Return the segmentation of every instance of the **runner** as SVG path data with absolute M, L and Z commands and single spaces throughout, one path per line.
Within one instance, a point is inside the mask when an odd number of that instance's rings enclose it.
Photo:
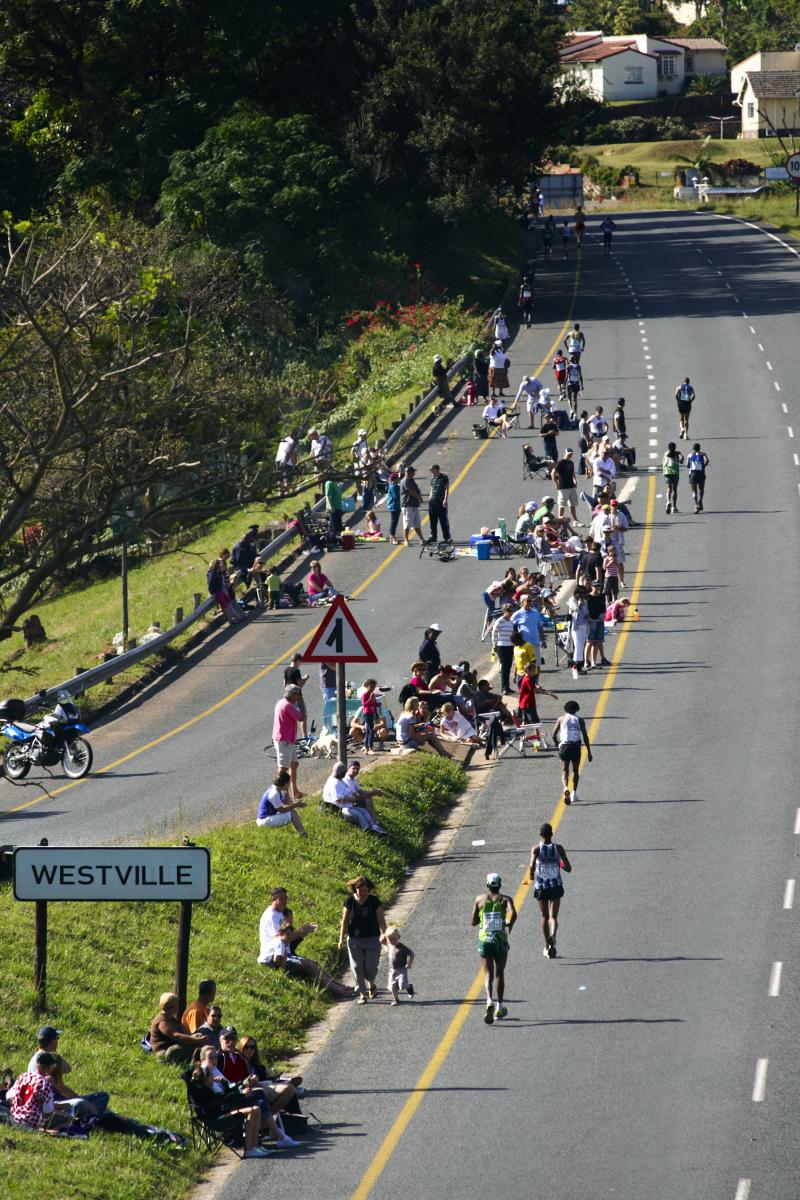
M 562 225 L 561 234 L 563 257 L 566 259 L 569 253 L 570 242 L 572 237 L 572 231 L 570 226 L 568 220 L 564 220 Z
M 550 260 L 555 233 L 555 225 L 553 217 L 550 216 L 544 226 L 541 233 L 541 239 L 545 261 Z
M 687 465 L 689 473 L 689 478 L 695 503 L 694 514 L 703 511 L 703 502 L 706 474 L 706 468 L 710 461 L 707 455 L 702 451 L 699 443 L 693 443 L 692 454 L 688 456 Z
M 585 217 L 583 209 L 579 206 L 576 211 L 574 219 L 575 231 L 579 247 L 582 243 L 585 235 Z
M 532 848 L 529 875 L 530 880 L 534 883 L 534 897 L 539 903 L 542 916 L 542 928 L 544 940 L 543 956 L 553 959 L 557 956 L 556 940 L 560 902 L 564 891 L 560 871 L 571 872 L 571 866 L 563 845 L 552 842 L 553 828 L 548 822 L 540 827 L 540 843 Z
M 675 396 L 677 404 L 680 427 L 679 438 L 689 438 L 689 420 L 693 403 L 695 399 L 695 392 L 688 376 L 681 383 L 676 389 Z
M 566 392 L 570 411 L 570 416 L 573 421 L 577 420 L 578 410 L 578 400 L 584 385 L 581 368 L 577 357 L 573 354 L 570 358 L 567 370 Z
M 564 339 L 564 344 L 570 359 L 574 358 L 579 362 L 582 354 L 586 347 L 586 338 L 577 321 Z
M 558 387 L 559 393 L 562 399 L 566 397 L 566 388 L 568 361 L 562 350 L 558 349 L 554 358 L 552 366 Z
M 558 747 L 564 790 L 563 800 L 566 806 L 579 801 L 577 792 L 583 743 L 586 747 L 588 761 L 591 762 L 593 758 L 585 722 L 578 714 L 580 707 L 576 701 L 567 701 L 564 706 L 564 712 L 556 721 L 553 731 L 553 741 Z M 569 769 L 572 764 L 573 783 L 572 794 L 569 788 Z
M 504 1005 L 504 974 L 509 948 L 508 935 L 517 919 L 517 912 L 512 898 L 500 892 L 502 881 L 499 873 L 488 873 L 487 878 L 488 893 L 476 897 L 471 922 L 472 926 L 479 926 L 478 951 L 483 963 L 485 988 L 487 999 L 484 1022 L 491 1025 L 496 1017 L 502 1019 L 507 1016 L 507 1009 Z M 495 977 L 497 986 L 497 1001 L 495 1006 L 492 996 Z M 510 908 L 510 920 L 506 919 Z
M 612 235 L 615 228 L 615 223 L 611 217 L 607 217 L 601 224 L 601 229 L 603 233 L 604 253 L 611 254 Z
M 677 497 L 680 465 L 684 463 L 684 456 L 677 450 L 675 442 L 670 442 L 664 456 L 662 464 L 662 472 L 667 488 L 667 497 L 665 509 L 667 514 L 678 512 L 677 505 Z
M 532 285 L 528 280 L 524 280 L 520 288 L 519 305 L 522 313 L 522 317 L 528 329 L 531 328 L 533 312 L 533 296 Z

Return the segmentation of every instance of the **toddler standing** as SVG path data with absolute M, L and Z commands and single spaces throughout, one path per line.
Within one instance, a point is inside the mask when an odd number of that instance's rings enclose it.
M 395 927 L 389 927 L 382 939 L 387 947 L 390 967 L 388 982 L 392 997 L 391 1006 L 397 1006 L 399 1002 L 399 991 L 404 990 L 411 998 L 415 994 L 413 985 L 408 980 L 408 970 L 414 963 L 414 954 L 412 950 L 401 942 L 399 930 Z

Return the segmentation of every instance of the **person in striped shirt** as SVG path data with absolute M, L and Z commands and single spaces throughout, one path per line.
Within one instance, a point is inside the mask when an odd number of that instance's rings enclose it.
M 511 682 L 511 671 L 514 660 L 514 645 L 512 639 L 515 629 L 512 619 L 513 607 L 509 604 L 505 604 L 500 615 L 493 623 L 491 632 L 493 648 L 500 663 L 501 677 L 501 690 L 504 695 L 512 695 Z

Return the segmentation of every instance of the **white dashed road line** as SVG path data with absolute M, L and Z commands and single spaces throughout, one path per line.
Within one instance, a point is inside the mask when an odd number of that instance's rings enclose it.
M 761 1058 L 757 1060 L 752 1096 L 752 1102 L 760 1103 L 764 1101 L 766 1085 L 768 1062 L 768 1058 Z
M 754 327 L 751 324 L 750 328 L 751 334 L 755 335 L 756 331 Z
M 780 987 L 783 962 L 777 961 L 772 964 L 768 993 L 770 997 L 775 998 L 780 995 Z
M 776 381 L 774 381 L 774 386 L 777 391 L 781 390 L 780 384 Z
M 800 836 L 800 807 L 797 808 L 794 826 L 794 835 Z
M 793 454 L 794 465 L 800 468 L 800 456 L 796 453 Z M 800 834 L 800 829 L 796 829 L 795 832 Z M 797 813 L 800 814 L 800 808 Z
M 781 406 L 784 414 L 788 414 L 788 408 L 784 401 Z
M 791 426 L 787 426 L 787 432 L 789 437 L 793 439 L 794 437 L 794 432 L 792 427 Z
M 734 1200 L 749 1200 L 751 1181 L 749 1178 L 740 1178 L 738 1182 Z
M 784 910 L 791 910 L 794 904 L 795 884 L 796 882 L 794 878 L 789 878 L 786 882 L 784 894 L 783 905 Z
M 767 369 L 770 371 L 774 370 L 771 363 L 768 359 L 766 362 Z
M 758 342 L 758 347 L 759 351 L 764 352 L 764 348 L 763 344 L 759 343 Z

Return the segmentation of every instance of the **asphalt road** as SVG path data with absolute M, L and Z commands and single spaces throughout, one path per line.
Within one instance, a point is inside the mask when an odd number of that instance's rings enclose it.
M 796 1198 L 796 924 L 786 885 L 795 875 L 797 783 L 793 747 L 799 471 L 794 454 L 800 275 L 796 256 L 760 232 L 710 215 L 634 214 L 619 218 L 613 260 L 605 260 L 595 237 L 584 249 L 573 307 L 574 262 L 556 261 L 540 275 L 536 328 L 517 337 L 510 351 L 514 380 L 544 359 L 565 320 L 579 319 L 587 332 L 585 407 L 624 395 L 641 466 L 633 513 L 653 520 L 629 537 L 629 571 L 640 556 L 639 621 L 614 648 L 616 671 L 579 680 L 545 676 L 554 691 L 579 697 L 586 717 L 598 712 L 595 763 L 586 771 L 581 804 L 565 812 L 558 833 L 575 867 L 566 884 L 557 961 L 543 960 L 535 900 L 525 900 L 509 957 L 509 1021 L 486 1028 L 480 998 L 467 1004 L 478 963 L 468 915 L 488 869 L 502 871 L 506 890 L 516 894 L 539 823 L 559 810 L 556 765 L 549 756 L 500 761 L 402 935 L 418 954 L 415 1001 L 391 1010 L 383 1001 L 350 1011 L 309 1074 L 313 1108 L 326 1125 L 296 1156 L 245 1164 L 225 1190 L 225 1200 L 243 1200 L 294 1189 L 310 1200 L 398 1196 L 602 1198 Z M 275 669 L 246 684 L 311 631 L 314 615 L 288 611 L 225 637 L 189 671 L 93 733 L 97 762 L 107 773 L 40 799 L 34 787 L 0 786 L 1 836 L 18 844 L 47 835 L 53 843 L 139 837 L 251 806 L 266 775 L 259 755 L 280 681 Z M 442 623 L 445 656 L 481 658 L 479 593 L 489 573 L 473 559 L 446 564 L 375 546 L 330 558 L 326 568 L 341 588 L 358 596 L 353 610 L 381 651 L 381 680 L 400 682 L 428 620 Z M 453 531 L 464 536 L 537 494 L 521 477 L 521 435 L 487 445 L 471 439 L 469 411 L 447 418 L 418 455 L 421 467 L 438 460 L 453 480 L 479 451 L 451 500 Z M 684 480 L 679 514 L 665 516 L 660 474 L 647 472 L 678 433 L 673 388 L 688 373 L 698 391 L 691 431 L 711 457 L 705 514 L 693 516 Z M 139 747 L 190 720 L 191 726 L 139 754 Z

